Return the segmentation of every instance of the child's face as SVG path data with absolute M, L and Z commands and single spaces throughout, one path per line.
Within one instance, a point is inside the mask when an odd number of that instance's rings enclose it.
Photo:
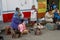
M 35 9 L 35 5 L 34 6 L 33 4 L 32 9 Z

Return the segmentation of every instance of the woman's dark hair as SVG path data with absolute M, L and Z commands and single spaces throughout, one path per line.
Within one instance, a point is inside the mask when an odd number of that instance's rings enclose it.
M 48 12 L 53 10 L 49 9 Z
M 37 25 L 39 25 L 38 22 Z
M 24 19 L 21 19 L 20 22 L 21 25 L 24 21 Z
M 19 9 L 17 6 L 16 11 Z

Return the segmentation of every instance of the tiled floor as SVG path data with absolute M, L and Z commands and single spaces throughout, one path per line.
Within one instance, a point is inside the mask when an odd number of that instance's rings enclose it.
M 37 36 L 36 34 L 35 36 L 33 31 L 30 33 L 26 35 L 23 35 L 23 36 L 19 38 L 15 38 L 15 39 L 10 36 L 12 35 L 8 35 L 2 34 L 2 35 L 4 38 L 4 40 L 60 40 L 60 30 L 49 31 L 47 30 L 42 30 L 42 35 Z M 8 25 L 10 25 L 10 23 L 0 23 L 0 27 L 4 27 Z

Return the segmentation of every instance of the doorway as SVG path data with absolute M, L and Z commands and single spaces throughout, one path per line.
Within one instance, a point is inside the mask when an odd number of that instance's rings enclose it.
M 59 8 L 59 0 L 51 0 L 47 0 L 47 9 L 49 9 L 52 2 L 53 1 L 54 1 L 57 6 L 58 10 Z

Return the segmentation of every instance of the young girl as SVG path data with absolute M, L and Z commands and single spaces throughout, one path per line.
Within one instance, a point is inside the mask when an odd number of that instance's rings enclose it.
M 21 21 L 23 22 L 18 25 L 18 29 L 21 33 L 22 34 L 27 34 L 28 32 L 28 31 L 25 24 L 23 20 Z
M 36 5 L 32 5 L 31 12 L 30 20 L 33 27 L 35 21 L 37 21 L 37 10 L 35 6 Z

